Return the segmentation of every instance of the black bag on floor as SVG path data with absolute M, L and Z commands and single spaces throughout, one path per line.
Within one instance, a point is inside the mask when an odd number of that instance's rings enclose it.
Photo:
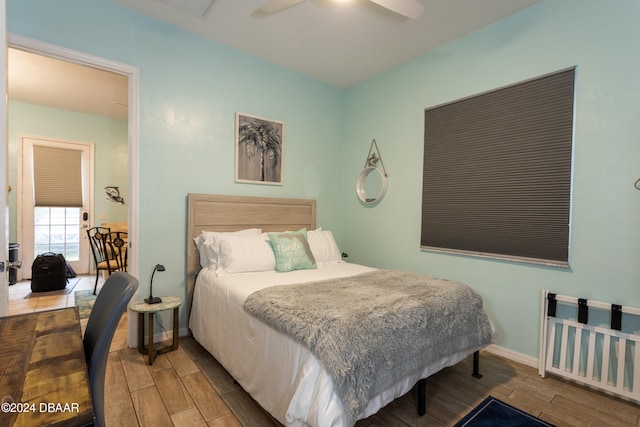
M 65 275 L 67 279 L 70 278 L 75 278 L 77 275 L 74 269 L 68 264 L 70 263 L 66 263 L 66 273 Z
M 67 283 L 66 272 L 66 262 L 63 254 L 55 254 L 51 252 L 47 252 L 37 256 L 32 265 L 32 271 L 31 288 L 32 292 L 43 292 L 47 291 L 60 290 L 65 288 Z

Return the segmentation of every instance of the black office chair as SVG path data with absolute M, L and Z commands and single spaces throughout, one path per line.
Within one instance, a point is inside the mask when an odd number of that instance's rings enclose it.
M 129 274 L 122 272 L 116 272 L 109 277 L 97 297 L 88 320 L 83 340 L 85 355 L 88 367 L 88 375 L 92 398 L 95 421 L 94 425 L 100 427 L 105 426 L 104 415 L 104 391 L 106 366 L 110 347 L 117 326 L 129 302 L 138 288 L 138 280 Z

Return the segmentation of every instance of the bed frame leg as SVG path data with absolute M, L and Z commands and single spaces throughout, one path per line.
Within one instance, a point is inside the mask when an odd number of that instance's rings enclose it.
M 417 416 L 423 416 L 426 412 L 426 379 L 420 379 L 418 382 L 418 405 Z
M 479 379 L 482 378 L 482 374 L 479 373 L 479 355 L 480 357 L 479 351 L 475 351 L 473 355 L 473 371 L 472 376 Z
M 421 416 L 425 415 L 426 411 L 426 379 L 420 379 L 417 384 L 418 388 L 418 402 L 417 415 Z M 479 351 L 473 352 L 473 371 L 472 376 L 479 379 L 482 378 L 482 374 L 479 373 L 479 358 L 480 354 Z

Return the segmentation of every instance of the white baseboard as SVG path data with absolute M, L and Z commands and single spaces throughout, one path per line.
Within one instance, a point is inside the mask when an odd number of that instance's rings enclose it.
M 514 361 L 538 369 L 538 358 L 514 351 L 498 345 L 492 344 L 483 349 L 485 351 Z

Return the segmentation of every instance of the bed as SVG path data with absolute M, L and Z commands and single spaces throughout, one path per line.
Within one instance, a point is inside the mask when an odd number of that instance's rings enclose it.
M 474 354 L 474 374 L 478 374 L 478 351 L 493 341 L 496 332 L 481 307 L 481 299 L 467 286 L 439 279 L 433 285 L 439 292 L 445 286 L 476 306 L 458 320 L 445 321 L 454 325 L 468 323 L 473 331 L 453 330 L 449 333 L 446 325 L 438 328 L 439 339 L 460 344 L 443 353 L 441 343 L 433 356 L 423 360 L 424 348 L 437 338 L 415 339 L 418 335 L 405 339 L 361 339 L 361 328 L 368 324 L 405 326 L 405 320 L 394 321 L 400 311 L 396 307 L 383 316 L 384 308 L 369 309 L 360 300 L 378 301 L 371 292 L 383 299 L 388 297 L 384 287 L 395 274 L 405 275 L 400 281 L 411 282 L 419 276 L 343 262 L 330 231 L 317 228 L 315 200 L 188 194 L 187 261 L 187 306 L 190 330 L 194 337 L 266 411 L 286 426 L 352 426 L 356 420 L 369 417 L 394 399 L 407 393 L 416 383 L 420 384 L 419 413 L 424 413 L 424 378 Z M 289 239 L 304 243 L 304 250 L 313 261 L 312 266 L 291 269 L 291 265 L 281 262 L 280 242 L 286 250 Z M 359 311 L 375 314 L 362 325 L 344 328 L 342 336 L 335 320 L 348 317 Z M 419 283 L 415 285 L 416 295 L 404 290 L 397 291 L 407 300 L 401 304 L 420 306 L 412 303 L 423 290 Z M 348 293 L 340 297 L 341 304 L 325 300 L 324 294 L 344 291 Z M 420 333 L 426 319 L 421 319 L 405 333 Z M 451 300 L 456 309 L 443 311 L 457 313 L 461 304 L 443 293 L 445 301 Z M 299 319 L 294 326 L 282 326 L 283 318 Z M 275 261 L 268 258 L 265 248 L 276 252 Z M 328 339 L 327 329 L 331 329 L 337 338 Z M 323 318 L 328 311 L 333 313 L 330 320 Z M 381 285 L 378 291 L 372 290 L 376 283 Z M 394 356 L 403 360 L 396 363 Z

